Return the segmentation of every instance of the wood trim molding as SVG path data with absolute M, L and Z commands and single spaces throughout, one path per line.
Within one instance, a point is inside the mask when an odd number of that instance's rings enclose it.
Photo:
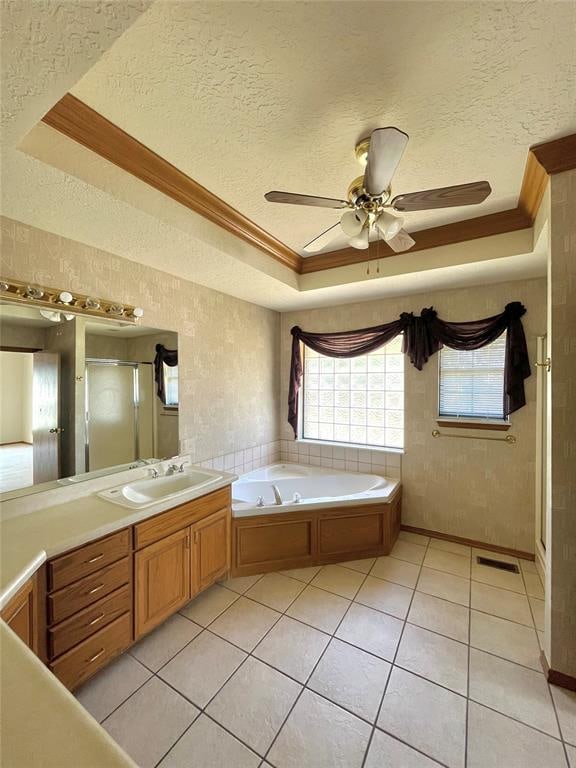
M 481 549 L 508 555 L 526 560 L 535 561 L 535 556 L 533 553 L 495 545 L 480 541 L 452 535 L 427 529 L 401 524 L 401 530 L 435 538 Z
M 298 273 L 302 259 L 300 255 L 164 159 L 68 92 L 43 118 L 42 122 L 77 142 L 174 200 L 242 239 Z
M 544 651 L 541 651 L 540 658 L 540 662 L 544 672 L 544 674 L 548 682 L 559 687 L 565 688 L 572 691 L 576 691 L 576 677 L 571 676 L 556 670 L 551 669 L 546 658 Z
M 442 427 L 479 430 L 506 431 L 510 429 L 511 424 L 506 422 L 498 423 L 486 423 L 462 420 L 447 420 L 437 419 L 437 425 Z
M 367 251 L 359 251 L 350 247 L 304 258 L 214 194 L 74 96 L 68 93 L 42 118 L 42 122 L 84 146 L 162 193 L 250 244 L 297 273 L 305 274 L 385 258 L 396 255 L 385 243 L 372 243 Z M 525 229 L 532 227 L 546 187 L 549 175 L 576 168 L 576 133 L 531 147 L 528 154 L 518 205 L 514 208 L 415 232 L 416 244 L 406 255 L 414 252 Z
M 418 251 L 439 247 L 499 234 L 521 230 L 532 226 L 532 220 L 521 210 L 517 208 L 457 222 L 412 233 L 417 242 L 404 256 Z M 353 248 L 348 248 L 304 258 L 301 271 L 304 274 L 398 255 L 384 243 L 370 243 L 369 249 L 361 252 Z

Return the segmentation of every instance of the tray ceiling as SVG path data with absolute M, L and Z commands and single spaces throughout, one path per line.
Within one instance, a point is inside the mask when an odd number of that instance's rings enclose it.
M 268 204 L 262 197 L 269 188 L 340 197 L 361 170 L 352 154 L 356 141 L 378 126 L 396 125 L 410 134 L 410 142 L 392 186 L 397 193 L 488 178 L 494 193 L 481 207 L 406 214 L 407 230 L 413 231 L 516 206 L 528 146 L 576 131 L 575 50 L 573 43 L 576 7 L 573 3 L 348 2 L 336 3 L 157 2 L 139 18 L 74 87 L 71 92 L 298 252 L 316 234 L 338 220 L 338 211 Z M 346 246 L 345 239 L 331 243 L 330 251 Z

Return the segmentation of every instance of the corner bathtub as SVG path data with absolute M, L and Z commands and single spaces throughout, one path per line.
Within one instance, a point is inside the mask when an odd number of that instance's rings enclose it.
M 279 463 L 244 474 L 232 485 L 232 502 L 233 514 L 235 518 L 327 508 L 387 503 L 397 490 L 399 481 L 372 474 L 354 473 L 321 467 L 284 463 Z M 278 490 L 284 502 L 280 505 L 275 503 L 273 484 Z M 263 497 L 264 506 L 257 506 L 258 497 Z M 300 501 L 294 501 L 299 495 Z

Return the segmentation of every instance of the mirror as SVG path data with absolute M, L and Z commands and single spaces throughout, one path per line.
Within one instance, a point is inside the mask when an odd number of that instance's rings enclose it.
M 178 333 L 111 319 L 101 319 L 43 309 L 31 305 L 0 303 L 0 490 L 3 500 L 111 473 L 179 454 L 178 414 Z

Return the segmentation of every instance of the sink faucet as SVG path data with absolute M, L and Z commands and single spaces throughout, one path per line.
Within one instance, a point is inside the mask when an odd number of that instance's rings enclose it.
M 170 464 L 166 471 L 166 475 L 168 476 L 172 475 L 176 473 L 183 473 L 184 471 L 185 462 L 182 462 L 180 465 L 176 464 Z
M 159 473 L 157 469 L 155 468 L 151 468 L 150 470 L 150 474 L 153 479 L 155 479 L 159 477 Z
M 281 505 L 283 504 L 283 500 L 277 485 L 273 484 L 272 488 L 274 495 L 275 502 L 273 502 L 277 505 Z

